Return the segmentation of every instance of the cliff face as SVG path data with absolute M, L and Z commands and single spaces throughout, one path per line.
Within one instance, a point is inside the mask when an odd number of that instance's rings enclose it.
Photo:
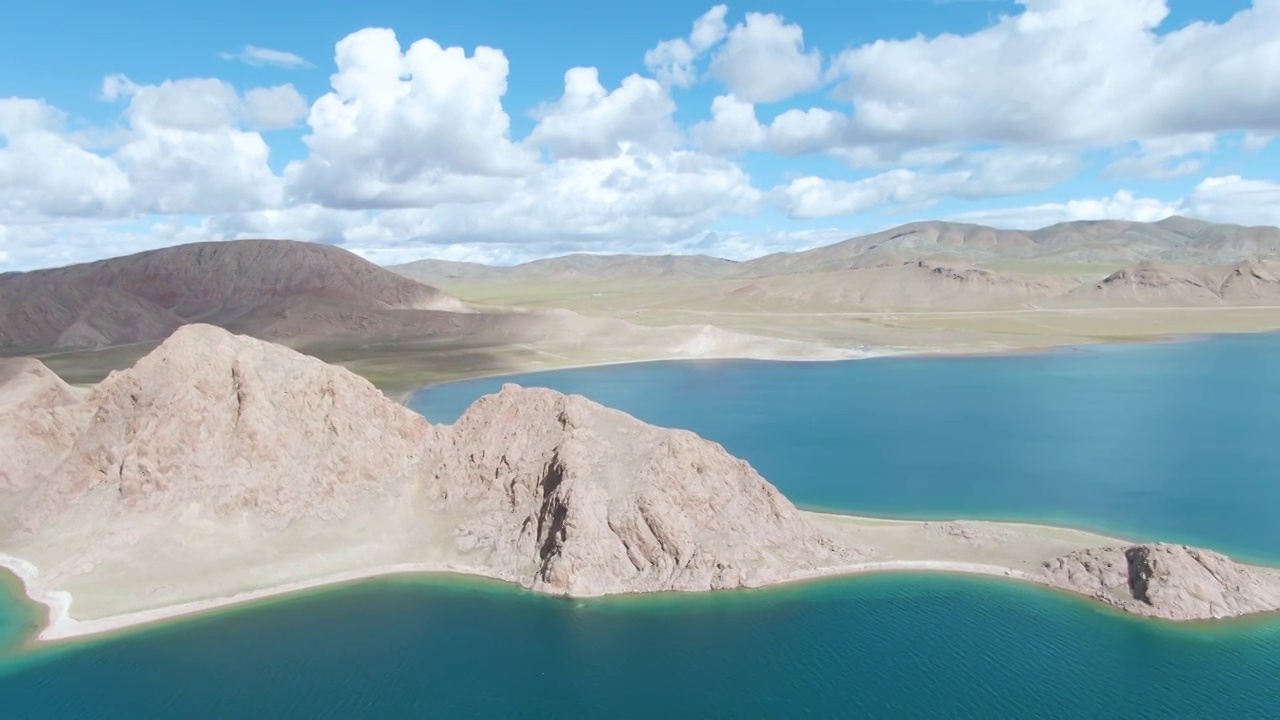
M 1050 585 L 1095 598 L 1134 613 L 1168 619 L 1210 619 L 1270 611 L 1280 608 L 1280 584 L 1275 573 L 1268 573 L 1236 563 L 1226 556 L 1207 550 L 1161 543 L 1084 550 L 1047 562 L 1041 570 L 1041 576 Z

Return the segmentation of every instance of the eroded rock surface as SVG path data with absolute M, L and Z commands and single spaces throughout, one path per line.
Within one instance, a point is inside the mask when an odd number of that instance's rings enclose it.
M 481 398 L 456 422 L 428 488 L 446 507 L 469 515 L 456 536 L 460 550 L 484 552 L 487 564 L 537 590 L 577 595 L 670 590 L 701 590 L 761 585 L 781 581 L 813 569 L 849 563 L 857 552 L 814 528 L 803 514 L 749 466 L 717 445 L 686 431 L 657 428 L 578 396 L 508 385 L 498 394 Z
M 132 552 L 204 529 L 245 528 L 239 538 L 270 548 L 274 536 L 301 520 L 322 522 L 310 540 L 318 550 L 341 550 L 341 527 L 366 500 L 397 501 L 415 511 L 427 537 L 450 537 L 450 550 L 408 547 L 397 559 L 406 562 L 445 557 L 474 570 L 543 591 L 580 595 L 763 585 L 849 561 L 856 553 L 822 533 L 747 464 L 693 433 L 657 428 L 579 397 L 511 386 L 474 404 L 455 426 L 433 426 L 350 372 L 278 346 L 205 325 L 185 325 L 131 369 L 112 374 L 80 398 L 37 361 L 23 361 L 21 396 L 45 397 L 66 405 L 71 421 L 50 426 L 39 403 L 14 404 L 12 446 L 50 462 L 20 466 L 32 489 L 14 503 L 17 524 L 8 543 L 35 542 L 61 532 L 111 539 Z M 111 549 L 96 539 L 81 552 L 101 560 Z M 3 383 L 0 398 L 19 395 L 18 384 Z M 325 537 L 323 523 L 332 523 L 334 542 Z M 173 524 L 155 531 L 156 520 Z
M 1219 618 L 1271 611 L 1280 608 L 1280 571 L 1242 565 L 1219 553 L 1181 545 L 1157 543 L 1083 550 L 1046 562 L 1040 572 L 1044 581 L 1053 586 L 1095 598 L 1134 613 L 1174 620 Z

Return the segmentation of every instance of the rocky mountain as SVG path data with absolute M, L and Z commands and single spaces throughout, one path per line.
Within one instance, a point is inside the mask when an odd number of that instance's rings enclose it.
M 686 431 L 657 428 L 578 396 L 506 385 L 498 394 L 479 399 L 452 428 L 456 451 L 446 454 L 434 474 L 429 493 L 451 511 L 469 517 L 458 530 L 462 550 L 483 553 L 487 566 L 534 589 L 577 596 L 660 590 L 701 590 L 763 585 L 795 577 L 797 571 L 846 562 L 857 556 L 852 549 L 819 531 L 784 497 L 746 463 L 728 454 L 722 447 Z
M 748 465 L 692 433 L 656 428 L 581 398 L 512 386 L 475 404 L 454 426 L 433 426 L 353 374 L 276 345 L 197 323 L 180 328 L 132 368 L 114 373 L 80 397 L 55 382 L 37 361 L 6 361 L 0 411 L 13 425 L 0 447 L 5 457 L 24 458 L 0 495 L 0 550 L 48 569 L 44 578 L 92 594 L 116 586 L 109 608 L 128 607 L 123 584 L 144 596 L 194 572 L 226 572 L 232 586 L 265 575 L 288 578 L 322 565 L 331 572 L 393 561 L 468 571 L 508 580 L 542 591 L 578 595 L 761 585 L 854 557 L 854 551 L 822 533 Z M 57 420 L 42 397 L 61 396 Z
M 326 335 L 355 323 L 398 323 L 387 315 L 405 311 L 459 312 L 467 309 L 460 301 L 437 289 L 391 273 L 341 248 L 323 244 L 270 240 L 249 240 L 188 244 L 66 267 L 0 276 L 0 348 L 88 347 L 158 340 L 186 322 L 207 322 L 274 337 L 271 329 L 280 319 L 309 312 L 309 325 L 293 330 L 304 335 Z M 430 326 L 433 319 L 418 319 Z

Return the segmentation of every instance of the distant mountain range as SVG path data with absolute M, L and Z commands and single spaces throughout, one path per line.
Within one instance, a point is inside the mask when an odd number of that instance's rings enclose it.
M 996 265 L 1018 262 L 1042 265 L 1099 265 L 1117 268 L 1142 262 L 1209 265 L 1223 265 L 1280 256 L 1280 228 L 1217 224 L 1176 216 L 1158 222 L 1086 221 L 1063 223 L 1032 231 L 1005 230 L 979 225 L 933 221 L 913 223 L 807 251 L 778 253 L 739 263 L 703 255 L 568 255 L 507 267 L 433 260 L 423 260 L 389 267 L 392 271 L 426 282 L 452 280 L 615 278 L 761 278 L 787 274 L 823 272 L 896 265 L 926 259 L 984 265 Z
M 160 341 L 181 325 L 200 321 L 261 338 L 299 345 L 314 341 L 377 343 L 449 338 L 508 343 L 607 332 L 571 312 L 539 316 L 505 310 L 505 305 L 522 305 L 518 297 L 483 313 L 434 285 L 456 290 L 469 283 L 538 287 L 551 301 L 534 304 L 542 309 L 573 308 L 582 313 L 628 318 L 641 309 L 695 311 L 709 318 L 720 312 L 851 312 L 941 309 L 1241 305 L 1280 305 L 1280 228 L 1213 224 L 1177 217 L 1154 223 L 1110 221 L 1065 223 L 1029 233 L 945 222 L 916 223 L 802 252 L 779 253 L 740 263 L 706 256 L 572 255 L 507 267 L 425 260 L 384 269 L 336 246 L 283 240 L 248 240 L 189 244 L 66 267 L 0 275 L 0 352 L 10 354 Z M 576 279 L 641 289 L 605 310 L 595 295 L 573 290 Z M 641 342 L 641 330 L 619 326 L 606 331 Z M 679 343 L 675 338 L 647 331 L 644 342 Z M 557 297 L 577 291 L 576 305 L 558 304 Z

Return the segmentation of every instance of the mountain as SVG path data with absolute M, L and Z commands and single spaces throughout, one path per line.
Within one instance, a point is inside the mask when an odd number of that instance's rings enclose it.
M 1123 221 L 1081 221 L 1062 223 L 1034 231 L 1005 230 L 978 225 L 943 222 L 916 222 L 821 248 L 795 253 L 780 253 L 741 263 L 742 276 L 763 277 L 788 273 L 815 272 L 881 265 L 925 258 L 989 263 L 1028 261 L 1043 264 L 1131 264 L 1143 261 L 1178 263 L 1222 264 L 1280 255 L 1280 228 L 1212 224 L 1187 218 L 1174 217 L 1154 223 Z
M 440 282 L 450 280 L 493 281 L 515 278 L 552 280 L 595 279 L 669 279 L 754 278 L 896 266 L 920 260 L 983 265 L 1016 262 L 1044 265 L 1084 265 L 1121 266 L 1145 262 L 1208 264 L 1227 264 L 1280 256 L 1280 228 L 1217 224 L 1176 216 L 1152 223 L 1113 220 L 1065 222 L 1034 231 L 1007 230 L 973 224 L 936 221 L 916 222 L 806 251 L 777 253 L 738 263 L 706 256 L 570 255 L 505 267 L 426 260 L 388 268 L 419 280 Z
M 439 290 L 391 273 L 345 250 L 329 245 L 277 240 L 247 240 L 181 245 L 112 259 L 0 277 L 0 348 L 90 347 L 161 339 L 182 323 L 197 321 L 226 325 L 265 336 L 326 335 L 366 325 L 391 325 L 394 329 L 406 324 L 401 311 L 459 312 L 467 309 L 460 301 Z M 277 331 L 282 321 L 301 314 L 308 318 Z M 415 318 L 429 325 L 435 316 Z

